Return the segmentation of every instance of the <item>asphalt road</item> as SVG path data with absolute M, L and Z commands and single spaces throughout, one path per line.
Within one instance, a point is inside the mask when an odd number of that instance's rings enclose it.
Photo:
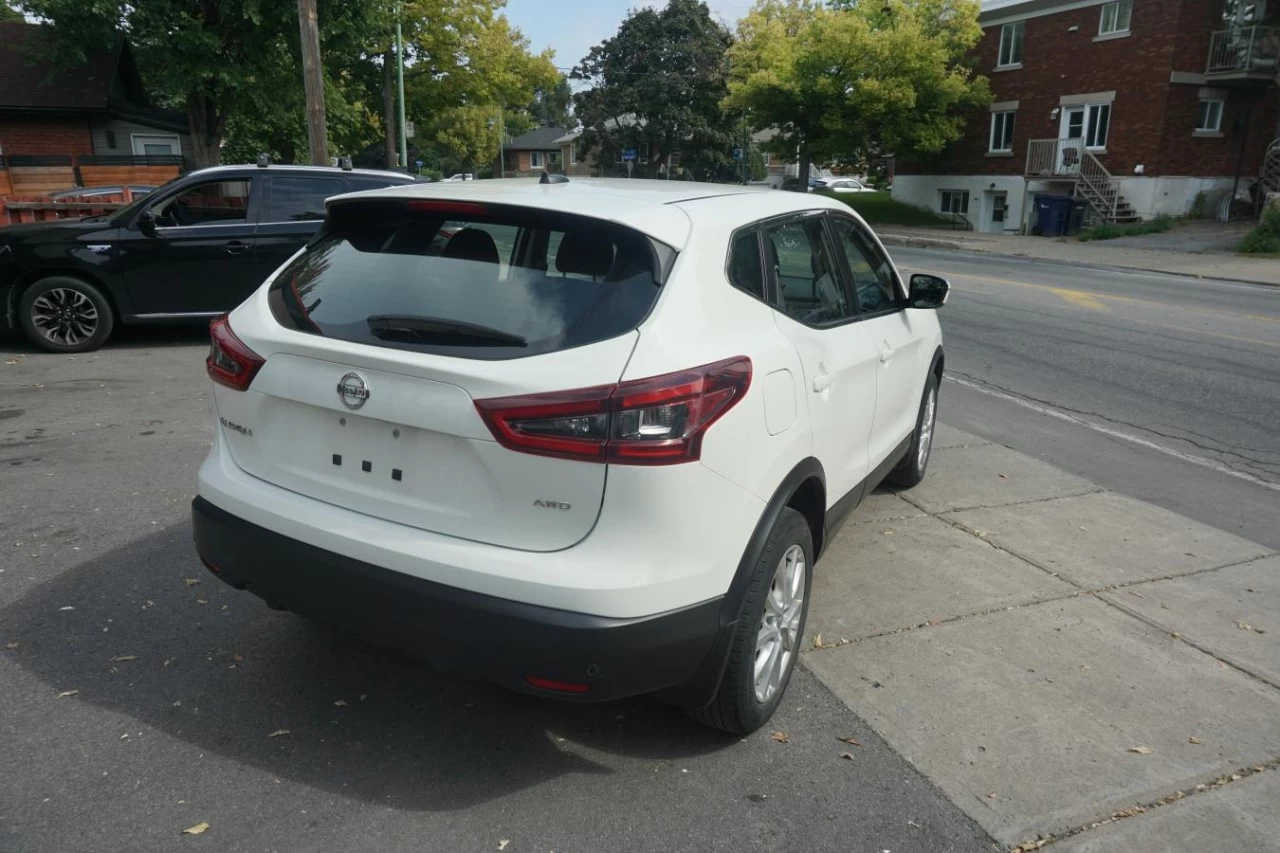
M 1039 458 L 1110 488 L 1275 548 L 1280 548 L 1280 288 L 1126 271 L 1098 269 L 988 255 L 899 248 L 892 251 L 903 272 L 934 271 L 950 278 L 954 295 L 942 312 L 947 380 L 940 398 L 941 420 Z
M 0 766 L 0 851 L 367 851 L 887 851 L 993 851 L 989 838 L 807 672 L 799 670 L 779 714 L 767 729 L 742 740 L 701 728 L 670 707 L 645 698 L 595 707 L 534 700 L 431 670 L 295 617 L 269 611 L 258 599 L 219 584 L 195 559 L 187 513 L 195 472 L 212 436 L 202 332 L 129 334 L 98 353 L 68 358 L 0 344 Z M 210 827 L 198 837 L 180 833 L 205 822 Z

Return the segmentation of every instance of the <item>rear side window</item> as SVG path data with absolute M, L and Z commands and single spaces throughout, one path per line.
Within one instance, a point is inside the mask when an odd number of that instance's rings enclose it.
M 827 241 L 824 236 L 822 218 L 816 215 L 790 220 L 768 227 L 764 233 L 766 254 L 778 285 L 778 307 L 796 320 L 811 325 L 824 325 L 843 321 L 855 316 L 855 310 L 844 289 Z
M 294 330 L 375 346 L 487 360 L 516 358 L 583 346 L 636 329 L 657 299 L 656 250 L 644 235 L 596 219 L 548 215 L 545 211 L 451 203 L 412 202 L 392 200 L 337 204 L 319 237 L 272 282 L 268 299 L 277 321 Z
M 270 188 L 266 209 L 258 216 L 261 223 L 322 220 L 325 215 L 325 199 L 346 192 L 343 181 L 337 178 L 273 175 L 270 180 Z
M 755 229 L 735 235 L 731 248 L 728 272 L 731 284 L 757 298 L 764 300 L 764 280 L 760 257 L 758 235 Z

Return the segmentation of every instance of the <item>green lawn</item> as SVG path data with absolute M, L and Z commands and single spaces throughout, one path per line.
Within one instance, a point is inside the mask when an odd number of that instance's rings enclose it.
M 1121 237 L 1163 232 L 1171 229 L 1177 224 L 1177 220 L 1165 214 L 1161 214 L 1148 221 L 1135 223 L 1117 224 L 1104 222 L 1081 231 L 1078 236 L 1079 241 L 1091 241 L 1113 239 Z
M 894 201 L 888 192 L 878 191 L 862 193 L 822 193 L 830 197 L 845 203 L 858 212 L 870 225 L 944 226 L 951 226 L 951 220 L 925 208 Z

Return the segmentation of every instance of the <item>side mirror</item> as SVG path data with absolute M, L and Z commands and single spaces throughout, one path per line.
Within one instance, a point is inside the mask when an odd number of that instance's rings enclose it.
M 146 209 L 139 213 L 136 220 L 136 224 L 139 230 L 146 236 L 155 236 L 156 232 L 156 221 L 155 216 L 150 209 Z
M 942 307 L 947 301 L 950 291 L 950 284 L 946 279 L 930 274 L 916 273 L 911 276 L 909 283 L 909 299 L 911 307 L 922 309 L 936 309 Z

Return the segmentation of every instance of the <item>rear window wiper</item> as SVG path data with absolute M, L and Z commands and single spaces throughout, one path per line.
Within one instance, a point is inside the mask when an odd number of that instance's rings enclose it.
M 460 345 L 497 345 L 523 347 L 527 346 L 527 340 L 517 335 L 490 327 L 451 319 L 417 315 L 382 314 L 368 316 L 366 320 L 370 333 L 381 339 L 416 340 L 434 343 Z

